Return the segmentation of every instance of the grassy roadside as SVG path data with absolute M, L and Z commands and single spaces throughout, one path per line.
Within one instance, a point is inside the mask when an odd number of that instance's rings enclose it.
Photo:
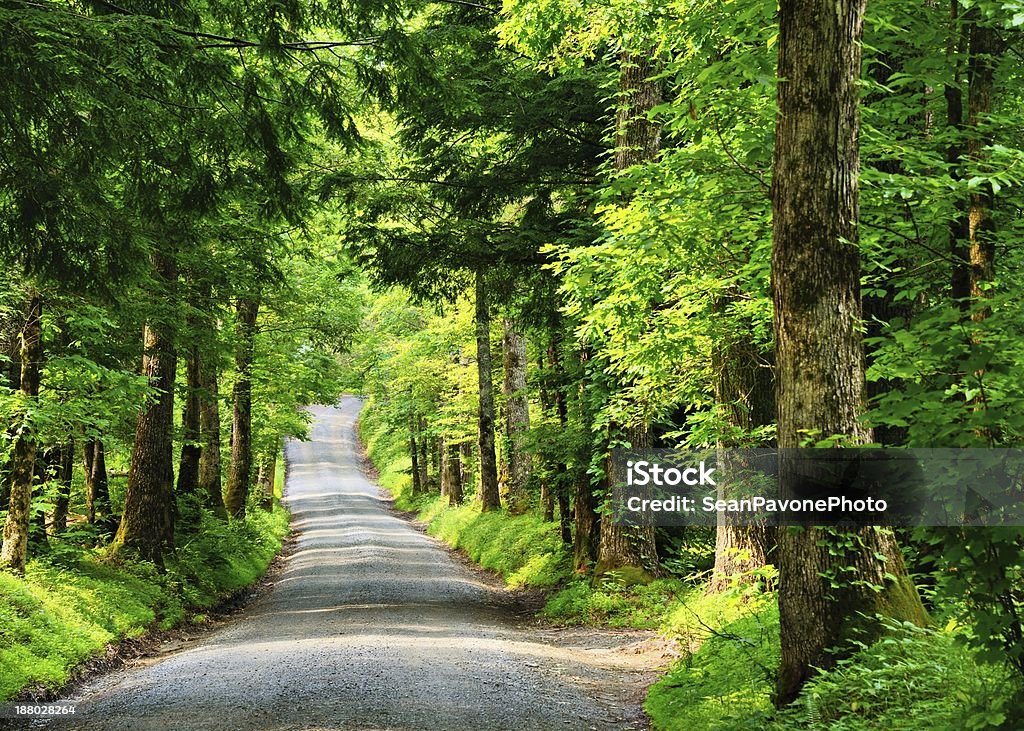
M 632 587 L 617 581 L 614 573 L 598 584 L 572 574 L 569 557 L 553 525 L 532 514 L 512 516 L 500 511 L 482 515 L 474 503 L 450 508 L 435 494 L 413 500 L 405 444 L 375 420 L 372 399 L 363 413 L 360 429 L 369 457 L 378 470 L 380 484 L 394 496 L 397 508 L 418 514 L 430 534 L 465 552 L 473 561 L 500 574 L 510 588 L 535 587 L 548 592 L 543 614 L 556 623 L 648 628 L 679 641 L 684 656 L 649 689 L 644 708 L 659 731 L 715 731 L 733 729 L 835 729 L 851 731 L 942 729 L 1024 729 L 1024 712 L 1013 704 L 1020 684 L 1005 667 L 984 664 L 958 640 L 966 628 L 922 629 L 910 626 L 892 626 L 891 634 L 808 684 L 798 701 L 782 713 L 774 710 L 771 697 L 779 655 L 779 619 L 774 593 L 746 584 L 716 595 L 706 595 L 702 586 L 671 577 Z M 770 569 L 762 585 L 773 584 Z
M 104 562 L 97 551 L 68 549 L 29 562 L 24 579 L 0 572 L 0 701 L 8 700 L 30 686 L 49 691 L 64 686 L 77 666 L 103 652 L 108 644 L 142 635 L 153 629 L 167 629 L 187 621 L 204 622 L 203 608 L 212 607 L 236 591 L 257 582 L 277 553 L 288 530 L 288 515 L 280 505 L 271 513 L 253 509 L 244 522 L 223 523 L 204 513 L 198 529 L 179 536 L 178 549 L 165 574 L 157 574 L 151 564 L 132 562 Z

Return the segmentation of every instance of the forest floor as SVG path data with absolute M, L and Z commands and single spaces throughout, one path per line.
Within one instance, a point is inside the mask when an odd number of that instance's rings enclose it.
M 541 625 L 491 576 L 473 570 L 389 509 L 388 499 L 360 466 L 355 428 L 360 401 L 346 397 L 338 408 L 316 408 L 311 442 L 288 444 L 287 501 L 298 543 L 269 590 L 222 627 L 181 650 L 139 663 L 80 686 L 68 700 L 78 703 L 74 718 L 40 725 L 54 729 L 446 729 L 639 729 L 648 725 L 640 704 L 655 667 L 664 663 L 659 645 L 648 633 L 581 628 L 561 629 Z

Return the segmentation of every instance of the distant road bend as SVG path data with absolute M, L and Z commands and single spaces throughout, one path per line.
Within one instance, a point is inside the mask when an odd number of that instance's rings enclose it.
M 451 557 L 437 543 L 391 512 L 379 489 L 360 470 L 354 429 L 361 401 L 347 397 L 335 408 L 315 407 L 312 441 L 287 445 L 288 473 L 286 500 L 294 518 L 298 544 L 272 588 L 232 620 L 182 649 L 90 681 L 68 699 L 79 702 L 75 718 L 45 725 L 53 729 L 165 730 L 422 729 L 433 731 L 490 730 L 633 729 L 646 727 L 640 705 L 648 660 L 622 645 L 637 641 L 635 636 L 588 630 L 539 629 L 514 616 L 496 588 Z

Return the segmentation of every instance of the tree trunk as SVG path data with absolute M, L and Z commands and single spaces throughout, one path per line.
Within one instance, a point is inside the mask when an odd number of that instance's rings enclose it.
M 257 301 L 241 298 L 237 301 L 237 338 L 236 362 L 237 378 L 233 392 L 233 412 L 230 468 L 224 504 L 229 514 L 236 518 L 244 518 L 252 473 L 252 369 L 254 353 L 255 328 L 259 305 Z
M 775 137 L 772 280 L 777 373 L 778 442 L 782 449 L 800 447 L 803 434 L 844 435 L 854 444 L 869 442 L 872 437 L 859 418 L 864 406 L 864 355 L 860 332 L 860 273 L 857 234 L 859 149 L 857 84 L 860 71 L 860 44 L 865 0 L 781 0 L 780 11 L 778 112 Z M 856 628 L 870 630 L 857 638 L 869 643 L 877 612 L 922 623 L 925 614 L 891 531 L 871 528 L 856 531 L 853 550 L 839 550 L 829 531 L 812 528 L 781 531 L 779 548 L 781 665 L 774 699 L 779 706 L 791 702 L 815 668 L 833 668 L 839 655 L 829 649 L 846 646 Z M 791 486 L 800 464 L 791 457 L 780 461 L 780 490 L 783 497 L 793 497 Z M 827 577 L 842 581 L 839 589 L 831 587 Z
M 526 437 L 530 427 L 528 394 L 527 389 L 527 365 L 525 339 L 522 333 L 518 331 L 518 324 L 510 318 L 503 318 L 504 335 L 503 339 L 504 369 L 503 391 L 505 399 L 505 429 L 508 447 L 507 461 L 508 481 L 507 504 L 509 511 L 515 514 L 524 512 L 528 506 L 527 486 L 532 472 L 532 456 L 526 448 Z
M 20 358 L 21 332 L 24 324 L 19 317 L 13 315 L 8 319 L 4 320 L 0 329 L 0 334 L 3 338 L 3 352 L 7 359 L 5 366 L 0 372 L 0 376 L 10 390 L 18 390 L 20 386 L 20 373 L 21 367 Z M 6 511 L 9 506 L 11 483 L 11 464 L 7 463 L 0 463 L 0 511 Z M 15 425 L 11 424 L 6 427 L 6 439 L 13 442 L 16 437 L 17 430 Z
M 775 416 L 774 380 L 770 366 L 761 352 L 747 339 L 732 337 L 716 349 L 714 356 L 716 375 L 716 402 L 725 412 L 725 422 L 748 436 L 755 428 L 773 423 Z M 736 525 L 723 513 L 719 513 L 716 531 L 715 563 L 708 589 L 709 593 L 723 591 L 731 585 L 734 576 L 766 566 L 769 549 L 773 548 L 774 533 L 768 526 Z M 736 456 L 726 457 L 728 449 L 744 446 L 731 438 L 720 441 L 720 463 L 725 463 Z M 729 499 L 730 492 L 724 480 L 718 480 L 718 499 Z M 738 470 L 727 467 L 720 474 L 736 474 Z M 744 328 L 748 334 L 751 328 Z
M 619 88 L 616 127 L 615 169 L 619 173 L 634 165 L 655 160 L 660 148 L 660 123 L 650 119 L 650 113 L 662 100 L 661 81 L 651 79 L 660 69 L 661 64 L 652 50 L 641 54 L 624 51 L 619 55 Z M 617 523 L 606 516 L 600 522 L 600 531 L 598 560 L 595 573 L 599 575 L 610 570 L 636 569 L 646 573 L 657 573 L 657 561 L 653 525 L 630 526 Z M 653 443 L 649 426 L 643 425 L 627 430 L 628 440 L 634 449 L 649 449 Z M 610 489 L 611 455 L 606 458 L 605 475 L 605 486 Z M 612 424 L 609 431 L 614 432 L 619 428 Z
M 474 484 L 474 476 L 472 468 L 473 453 L 471 444 L 467 442 L 460 445 L 460 458 L 459 463 L 460 483 L 465 493 L 465 486 Z
M 455 506 L 461 504 L 463 498 L 462 483 L 460 473 L 460 449 L 458 444 L 450 444 L 444 439 L 443 446 L 441 473 L 441 495 L 447 497 L 449 505 Z
M 276 448 L 272 454 L 266 455 L 260 460 L 259 475 L 257 482 L 259 491 L 261 498 L 260 505 L 261 509 L 267 512 L 273 512 L 275 494 L 274 491 L 276 475 L 276 468 L 278 455 Z
M 112 513 L 109 494 L 108 479 L 105 461 L 105 453 L 103 441 L 99 439 L 86 441 L 84 449 L 85 484 L 86 497 L 87 519 L 89 523 L 108 529 L 113 532 L 117 526 Z
M 480 497 L 482 512 L 500 509 L 497 464 L 495 450 L 495 417 L 490 340 L 490 320 L 488 298 L 485 276 L 482 269 L 476 271 L 476 337 L 479 391 L 478 430 L 478 441 L 480 457 Z
M 625 577 L 631 581 L 647 577 L 638 575 L 635 569 L 649 575 L 656 575 L 658 568 L 658 561 L 655 543 L 655 533 L 653 525 L 629 525 L 616 522 L 606 515 L 601 521 L 598 561 L 595 571 L 596 576 L 611 571 L 634 570 L 631 576 Z M 650 430 L 644 426 L 627 429 L 627 439 L 632 449 L 638 450 L 651 448 L 653 442 Z M 609 477 L 612 472 L 611 455 L 606 460 L 606 482 L 610 485 Z
M 553 492 L 558 504 L 559 512 L 560 533 L 564 544 L 570 545 L 573 541 L 572 528 L 572 509 L 570 505 L 570 495 L 568 479 L 568 466 L 564 461 L 556 465 L 556 473 L 557 477 Z M 569 427 L 567 398 L 566 399 L 564 374 L 558 352 L 558 340 L 554 337 L 548 347 L 548 359 L 551 370 L 555 377 L 555 387 L 553 391 L 553 401 L 560 427 L 564 433 Z
M 649 119 L 649 112 L 662 101 L 662 89 L 660 80 L 650 79 L 660 71 L 661 65 L 652 49 L 642 53 L 624 51 L 619 54 L 619 86 L 616 131 L 615 170 L 622 172 L 633 165 L 654 160 L 659 151 L 661 126 L 659 122 Z
M 986 147 L 992 143 L 992 135 L 986 131 L 987 117 L 992 112 L 995 66 L 1004 46 L 995 30 L 978 24 L 980 14 L 976 7 L 973 11 L 969 37 L 968 84 L 968 131 L 967 153 L 972 167 L 978 172 L 984 167 L 987 157 Z M 969 260 L 970 264 L 969 288 L 971 298 L 976 301 L 987 297 L 984 285 L 994 279 L 995 223 L 991 214 L 993 194 L 991 185 L 987 183 L 973 188 L 970 198 L 968 217 Z M 984 319 L 991 313 L 987 306 L 973 314 L 976 320 Z
M 144 327 L 143 373 L 160 395 L 138 417 L 121 522 L 111 547 L 112 556 L 127 548 L 138 552 L 140 556 L 162 568 L 165 552 L 173 549 L 175 509 L 173 486 L 173 446 L 172 441 L 176 368 L 175 331 L 167 322 L 151 322 Z M 171 286 L 177 278 L 176 264 L 166 255 L 155 255 L 154 260 L 158 276 Z
M 950 34 L 947 47 L 947 55 L 954 67 L 951 83 L 946 84 L 944 90 L 947 112 L 947 125 L 952 128 L 952 142 L 946 151 L 946 160 L 949 165 L 950 175 L 955 184 L 962 180 L 961 171 L 963 152 L 961 140 L 964 128 L 962 81 L 962 70 L 959 66 L 959 61 L 967 47 L 967 29 L 960 17 L 960 0 L 950 0 Z M 969 225 L 966 206 L 957 200 L 958 214 L 951 219 L 949 226 L 949 247 L 953 264 L 951 274 L 951 296 L 965 312 L 969 307 L 970 283 L 968 242 L 969 236 Z
M 426 434 L 427 424 L 426 420 L 421 416 L 418 421 L 419 435 L 418 445 L 420 452 L 419 456 L 420 484 L 421 490 L 425 493 L 430 490 L 430 477 L 428 469 L 429 461 L 428 438 Z
M 186 367 L 187 393 L 182 415 L 183 433 L 183 444 L 181 449 L 178 474 L 177 488 L 178 494 L 193 494 L 198 490 L 199 480 L 199 465 L 201 457 L 201 416 L 200 393 L 202 388 L 200 355 L 198 345 L 192 344 L 189 349 Z M 196 327 L 194 322 L 191 327 Z
M 205 504 L 219 519 L 228 519 L 222 491 L 221 472 L 221 430 L 219 404 L 218 370 L 213 359 L 199 358 L 201 388 L 199 402 L 201 447 L 198 469 L 198 488 Z
M 409 426 L 409 449 L 411 465 L 412 496 L 419 496 L 424 490 L 419 462 L 419 450 L 417 442 L 418 419 L 414 415 L 410 417 Z
M 22 422 L 15 440 L 11 460 L 10 486 L 8 512 L 4 523 L 3 542 L 0 548 L 0 568 L 23 574 L 26 565 L 30 527 L 31 505 L 37 447 L 30 414 L 17 414 L 15 418 Z M 20 336 L 19 358 L 20 362 L 19 390 L 27 406 L 35 403 L 39 394 L 42 354 L 41 327 L 42 303 L 40 295 L 34 288 L 30 288 L 28 295 L 28 304 Z
M 69 441 L 54 450 L 55 462 L 58 468 L 55 476 L 58 484 L 54 509 L 51 521 L 51 532 L 55 535 L 65 532 L 67 527 L 71 488 L 73 479 L 75 446 L 73 441 Z

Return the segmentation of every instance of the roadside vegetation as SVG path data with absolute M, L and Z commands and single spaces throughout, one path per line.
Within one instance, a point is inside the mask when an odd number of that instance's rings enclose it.
M 240 590 L 256 584 L 278 552 L 288 531 L 288 514 L 279 504 L 273 512 L 255 510 L 246 522 L 223 523 L 207 513 L 183 539 L 180 547 L 167 562 L 164 572 L 157 572 L 151 563 L 129 559 L 105 560 L 105 550 L 71 544 L 29 562 L 23 577 L 0 572 L 0 702 L 25 692 L 38 697 L 59 689 L 82 663 L 105 653 L 109 645 L 190 622 L 200 624 L 206 620 L 205 612 Z

